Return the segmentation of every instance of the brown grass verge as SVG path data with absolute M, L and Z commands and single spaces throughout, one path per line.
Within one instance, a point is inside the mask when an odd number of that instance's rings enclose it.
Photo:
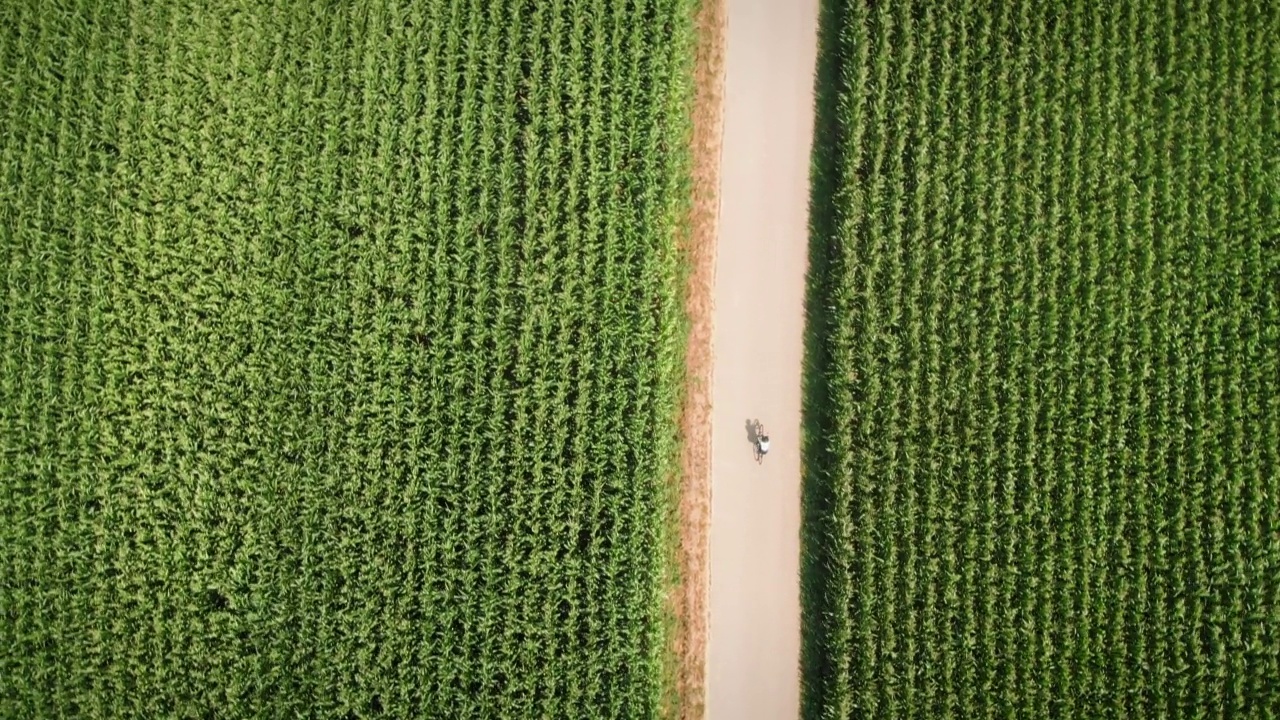
M 671 600 L 676 624 L 673 640 L 677 667 L 676 688 L 679 706 L 671 716 L 683 720 L 702 720 L 705 716 L 705 688 L 708 623 L 709 556 L 708 547 L 711 489 L 712 315 L 718 221 L 722 123 L 723 117 L 725 0 L 702 0 L 696 21 L 698 35 L 694 71 L 693 125 L 691 134 L 692 174 L 692 199 L 685 255 L 688 266 L 685 306 L 689 324 L 686 352 L 686 386 L 681 413 L 681 444 L 680 457 L 682 484 L 679 500 L 679 583 Z

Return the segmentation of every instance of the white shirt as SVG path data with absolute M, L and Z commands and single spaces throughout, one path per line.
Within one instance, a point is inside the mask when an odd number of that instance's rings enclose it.
M 765 453 L 769 450 L 770 444 L 768 440 L 764 440 L 759 443 L 761 453 Z

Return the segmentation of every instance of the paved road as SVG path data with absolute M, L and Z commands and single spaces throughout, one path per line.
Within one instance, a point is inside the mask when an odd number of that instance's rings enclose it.
M 710 543 L 710 621 L 707 682 L 708 720 L 783 720 L 799 717 L 800 610 L 799 606 L 800 416 L 804 278 L 807 260 L 807 219 L 809 164 L 813 124 L 813 76 L 816 58 L 818 0 L 728 0 L 724 127 L 714 317 L 712 496 Z M 762 464 L 754 462 L 747 423 L 758 418 L 769 432 L 773 448 Z

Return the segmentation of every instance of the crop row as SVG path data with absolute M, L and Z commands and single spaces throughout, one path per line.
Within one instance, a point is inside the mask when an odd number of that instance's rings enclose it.
M 651 717 L 661 697 L 669 491 L 680 364 L 676 238 L 682 204 L 691 6 L 684 0 L 519 0 L 118 2 L 6 3 L 0 9 L 0 125 L 0 576 L 0 717 L 129 716 Z
M 810 397 L 809 523 L 806 527 L 806 717 L 1274 717 L 1280 714 L 1280 455 L 1280 275 L 1276 82 L 1280 59 L 1280 15 L 1267 3 L 993 3 L 959 0 L 941 3 L 832 3 L 826 8 L 819 126 L 833 129 L 818 139 L 818 303 L 832 328 L 811 347 L 821 389 Z

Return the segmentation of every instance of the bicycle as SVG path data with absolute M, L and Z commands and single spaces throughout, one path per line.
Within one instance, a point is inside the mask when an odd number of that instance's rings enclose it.
M 762 424 L 757 423 L 755 436 L 755 459 L 758 464 L 762 463 L 764 457 L 769 452 L 770 446 L 770 439 Z

